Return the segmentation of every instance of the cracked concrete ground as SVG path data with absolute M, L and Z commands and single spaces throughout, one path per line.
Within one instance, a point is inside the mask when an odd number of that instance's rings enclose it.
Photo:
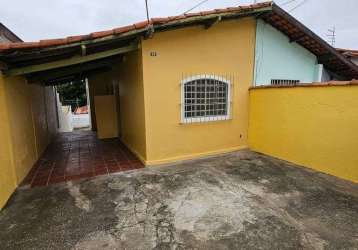
M 358 185 L 348 182 L 247 150 L 218 157 L 182 163 L 172 166 L 149 168 L 90 179 L 81 181 L 17 191 L 7 206 L 0 214 L 0 240 L 2 249 L 358 249 Z

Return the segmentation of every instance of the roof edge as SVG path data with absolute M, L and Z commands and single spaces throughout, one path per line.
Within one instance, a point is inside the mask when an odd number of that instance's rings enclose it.
M 343 55 L 340 53 L 338 51 L 319 36 L 298 20 L 283 9 L 273 2 L 272 7 L 272 11 L 278 15 L 282 16 L 284 18 L 290 22 L 294 22 L 292 23 L 305 34 L 313 39 L 320 44 L 327 50 L 350 68 L 355 70 L 358 75 L 358 66 L 356 65 L 351 61 Z
M 46 48 L 51 49 L 62 48 L 59 46 L 77 46 L 86 42 L 92 43 L 98 41 L 103 41 L 132 34 L 144 32 L 148 30 L 149 26 L 160 27 L 164 25 L 171 26 L 178 22 L 190 22 L 200 18 L 207 19 L 213 18 L 220 15 L 232 15 L 245 13 L 248 14 L 253 14 L 259 12 L 268 11 L 272 10 L 273 2 L 271 1 L 235 7 L 231 7 L 223 9 L 217 9 L 193 13 L 189 13 L 181 15 L 162 18 L 153 18 L 148 21 L 139 22 L 132 25 L 124 26 L 108 30 L 94 32 L 86 35 L 70 36 L 65 38 L 41 40 L 36 42 L 3 43 L 0 43 L 0 53 L 13 50 L 20 50 L 41 49 Z
M 343 55 L 347 57 L 358 58 L 358 50 L 352 49 L 346 49 L 340 48 L 336 48 L 337 51 Z

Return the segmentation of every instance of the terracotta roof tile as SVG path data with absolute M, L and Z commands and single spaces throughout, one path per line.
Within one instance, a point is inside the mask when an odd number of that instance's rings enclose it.
M 214 14 L 218 13 L 214 10 L 209 10 L 211 11 L 206 11 L 200 12 L 202 16 Z
M 136 29 L 142 29 L 148 26 L 149 22 L 148 24 L 148 21 L 143 21 L 141 22 L 135 23 L 134 25 Z
M 23 42 L 21 43 L 13 43 L 9 44 L 12 49 L 21 48 L 30 48 L 35 46 L 39 46 L 39 42 Z
M 202 14 L 198 13 L 186 13 L 185 16 L 188 17 L 200 16 Z
M 177 16 L 169 16 L 167 17 L 168 21 L 172 21 L 177 19 Z
M 86 106 L 88 105 L 76 108 L 75 112 L 73 113 L 78 114 L 88 114 L 88 106 Z
M 166 17 L 164 18 L 152 18 L 151 21 L 152 23 L 159 24 L 168 22 L 170 20 Z
M 241 6 L 238 8 L 243 9 L 251 9 L 254 7 L 251 5 L 247 5 L 249 6 Z
M 109 36 L 114 34 L 114 31 L 112 30 L 105 30 L 107 31 L 103 31 L 95 32 L 91 33 L 91 37 L 94 38 L 99 38 Z
M 38 42 L 24 43 L 0 44 L 0 52 L 5 51 L 11 49 L 18 49 L 41 48 L 55 46 L 64 45 L 92 39 L 100 38 L 112 35 L 116 35 L 121 34 L 138 29 L 144 29 L 148 25 L 148 21 L 143 21 L 132 25 L 116 28 L 112 30 L 107 30 L 95 32 L 87 35 L 72 36 L 66 37 L 68 38 L 56 39 L 42 40 Z M 252 5 L 212 10 L 195 13 L 187 13 L 183 15 L 177 16 L 173 16 L 161 18 L 152 18 L 150 22 L 151 23 L 160 25 L 177 20 L 180 20 L 192 17 L 199 16 L 203 16 L 230 12 L 239 11 L 247 9 L 253 9 L 257 8 L 268 7 L 272 5 L 272 2 L 265 2 Z
M 187 16 L 185 15 L 177 15 L 179 16 L 174 16 L 175 21 L 176 20 L 179 20 L 187 18 Z
M 0 43 L 0 50 L 5 50 L 10 49 L 10 43 Z
M 124 26 L 119 28 L 113 29 L 114 33 L 114 34 L 118 34 L 125 33 L 131 31 L 135 29 L 135 26 L 134 25 L 130 25 L 128 26 Z
M 60 39 L 52 39 L 40 40 L 39 45 L 41 47 L 48 47 L 53 46 L 64 45 L 68 43 L 67 38 L 64 38 Z
M 285 12 L 272 2 L 263 2 L 258 4 L 221 9 L 217 9 L 195 13 L 187 13 L 183 15 L 160 18 L 152 18 L 149 22 L 145 21 L 130 25 L 113 29 L 114 30 L 106 30 L 92 33 L 87 35 L 73 36 L 61 39 L 55 39 L 43 40 L 38 42 L 28 43 L 20 43 L 0 44 L 0 52 L 2 52 L 13 49 L 14 50 L 42 48 L 70 44 L 93 39 L 106 37 L 108 36 L 125 34 L 131 31 L 145 29 L 149 23 L 157 25 L 169 24 L 175 24 L 175 21 L 186 19 L 191 20 L 192 17 L 205 16 L 235 13 L 248 13 L 253 10 L 272 6 L 272 10 L 264 20 L 274 26 L 282 26 L 282 29 L 288 30 L 293 28 L 286 26 L 290 17 L 288 13 L 282 13 Z M 346 71 L 351 70 L 352 74 L 350 75 L 358 75 L 357 67 L 347 59 L 337 53 L 332 53 L 333 57 L 332 62 L 334 58 L 339 61 L 342 65 L 346 65 Z M 301 42 L 302 46 L 310 49 L 319 55 L 321 52 L 315 48 L 315 44 L 325 47 L 323 43 L 316 39 L 312 38 L 310 43 Z M 354 56 L 358 56 L 358 51 L 346 51 L 346 53 L 342 52 L 346 57 L 349 55 Z M 297 32 L 302 29 L 304 30 L 301 25 Z M 300 24 L 295 23 L 293 27 Z M 286 21 L 281 24 L 282 20 Z
M 358 50 L 346 49 L 337 48 L 337 52 L 338 51 L 342 54 L 348 57 L 358 57 Z
M 82 40 L 82 38 L 83 40 L 85 36 L 84 35 L 80 35 L 78 36 L 73 36 L 67 37 L 68 44 L 69 43 L 78 42 Z
M 239 7 L 230 7 L 225 10 L 226 11 L 233 12 L 238 11 L 239 11 L 243 8 Z

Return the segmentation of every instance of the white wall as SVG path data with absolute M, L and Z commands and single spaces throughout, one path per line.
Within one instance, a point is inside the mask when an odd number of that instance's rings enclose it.
M 258 20 L 257 23 L 256 38 L 255 61 L 255 85 L 269 85 L 272 79 L 280 79 L 299 80 L 303 83 L 309 83 L 317 81 L 321 78 L 320 69 L 321 65 L 317 64 L 317 60 L 316 56 L 306 49 L 298 44 L 293 42 L 290 42 L 288 37 L 267 23 L 262 20 Z
M 72 122 L 72 117 L 71 106 L 62 106 L 62 104 L 60 101 L 59 95 L 60 94 L 56 93 L 57 105 L 58 111 L 59 127 L 58 131 L 61 132 L 69 132 L 73 131 Z

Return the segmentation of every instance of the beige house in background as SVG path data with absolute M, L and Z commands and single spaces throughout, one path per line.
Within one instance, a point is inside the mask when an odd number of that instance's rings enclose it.
M 349 59 L 355 64 L 358 65 L 358 50 L 344 49 L 337 49 L 340 53 Z
M 18 36 L 9 29 L 3 24 L 0 21 L 0 43 L 9 42 L 23 42 Z

